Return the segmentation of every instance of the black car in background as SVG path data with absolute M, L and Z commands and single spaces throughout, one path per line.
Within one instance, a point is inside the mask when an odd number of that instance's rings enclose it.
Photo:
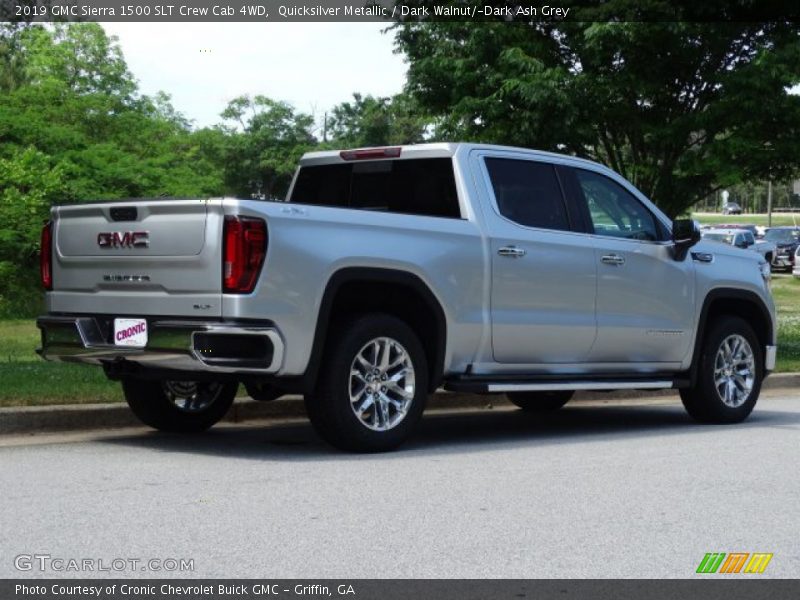
M 774 268 L 792 270 L 795 263 L 795 253 L 800 243 L 800 226 L 784 226 L 780 227 L 773 227 L 767 230 L 763 238 L 776 244 L 777 250 L 774 258 L 772 264 Z
M 742 214 L 742 208 L 738 203 L 730 201 L 732 202 L 724 202 L 722 209 L 722 215 L 738 215 Z

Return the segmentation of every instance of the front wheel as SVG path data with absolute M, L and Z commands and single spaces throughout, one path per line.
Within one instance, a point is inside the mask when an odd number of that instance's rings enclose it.
M 347 322 L 333 331 L 324 355 L 319 377 L 315 390 L 305 396 L 306 407 L 313 426 L 320 436 L 335 447 L 345 450 L 360 452 L 379 452 L 395 448 L 407 438 L 420 419 L 427 398 L 428 374 L 425 352 L 416 334 L 406 323 L 392 316 L 381 314 L 368 314 Z
M 238 382 L 153 381 L 129 379 L 122 382 L 124 396 L 133 413 L 145 424 L 162 431 L 175 432 L 197 432 L 206 430 L 223 418 L 233 403 L 238 387 Z
M 736 316 L 724 316 L 713 323 L 703 342 L 696 382 L 693 387 L 680 390 L 681 399 L 688 413 L 696 420 L 707 423 L 735 423 L 745 420 L 752 411 L 758 398 L 763 377 L 763 358 L 757 336 L 747 322 Z
M 526 412 L 551 412 L 559 409 L 565 405 L 574 395 L 574 391 L 549 391 L 545 392 L 510 392 L 506 394 L 509 401 Z

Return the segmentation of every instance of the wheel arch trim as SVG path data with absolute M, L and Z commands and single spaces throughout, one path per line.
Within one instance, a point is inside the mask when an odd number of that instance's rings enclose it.
M 709 312 L 712 304 L 719 300 L 727 300 L 742 301 L 751 304 L 758 310 L 766 325 L 766 343 L 762 344 L 761 352 L 766 354 L 768 347 L 773 346 L 775 325 L 770 311 L 757 293 L 751 291 L 734 288 L 721 287 L 710 290 L 704 298 L 696 330 L 690 372 L 691 385 L 695 385 L 697 378 L 703 341 L 710 317 Z M 762 358 L 766 359 L 766 355 Z
M 303 378 L 303 386 L 307 391 L 312 388 L 317 379 L 330 327 L 330 319 L 337 295 L 344 286 L 351 283 L 393 284 L 409 287 L 415 291 L 432 312 L 436 326 L 435 339 L 436 351 L 434 357 L 428 357 L 428 361 L 432 366 L 429 375 L 429 391 L 435 391 L 443 381 L 444 363 L 446 354 L 447 334 L 447 319 L 442 305 L 430 288 L 418 275 L 407 271 L 375 267 L 342 267 L 330 276 L 325 286 L 317 316 L 311 353 Z

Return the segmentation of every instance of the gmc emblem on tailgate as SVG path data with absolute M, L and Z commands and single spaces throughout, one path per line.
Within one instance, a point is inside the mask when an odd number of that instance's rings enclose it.
M 139 232 L 129 231 L 127 232 L 102 232 L 97 234 L 97 243 L 100 248 L 144 248 L 149 247 L 149 232 L 137 231 Z

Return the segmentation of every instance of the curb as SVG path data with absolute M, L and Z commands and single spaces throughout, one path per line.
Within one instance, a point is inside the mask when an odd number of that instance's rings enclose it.
M 0 408 L 0 434 L 24 434 L 73 431 L 134 427 L 142 426 L 125 403 L 107 404 L 63 405 Z M 247 398 L 238 398 L 223 422 L 239 423 L 269 418 L 306 417 L 305 408 L 301 396 L 288 396 L 271 402 L 257 402 Z M 503 395 L 482 395 L 439 392 L 429 397 L 427 410 L 491 408 L 495 406 L 511 406 Z M 644 391 L 627 390 L 615 392 L 580 392 L 574 397 L 577 402 L 599 402 L 676 396 L 675 390 Z M 765 380 L 762 389 L 767 390 L 791 390 L 800 388 L 800 373 L 773 374 Z

